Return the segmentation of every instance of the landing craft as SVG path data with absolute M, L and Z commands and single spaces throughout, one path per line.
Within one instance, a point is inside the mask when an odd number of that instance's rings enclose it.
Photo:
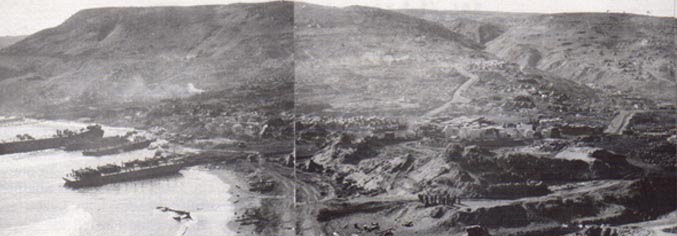
M 126 152 L 143 149 L 149 146 L 149 145 L 156 140 L 137 140 L 137 141 L 126 143 L 122 143 L 122 144 L 99 148 L 98 149 L 86 150 L 82 152 L 83 155 L 88 156 L 98 156 L 111 155 Z
M 187 166 L 180 158 L 153 157 L 142 160 L 136 160 L 125 162 L 121 165 L 109 164 L 95 168 L 85 168 L 73 171 L 65 177 L 62 178 L 65 182 L 64 186 L 72 188 L 78 188 L 98 186 L 119 182 L 132 181 L 176 174 L 183 168 Z
M 92 140 L 97 140 L 103 137 L 104 132 L 100 125 L 91 125 L 82 130 L 84 131 L 78 132 L 67 130 L 57 130 L 57 134 L 50 138 L 33 140 L 32 138 L 15 142 L 3 143 L 0 144 L 0 155 L 35 151 L 63 147 L 69 145 L 88 142 Z

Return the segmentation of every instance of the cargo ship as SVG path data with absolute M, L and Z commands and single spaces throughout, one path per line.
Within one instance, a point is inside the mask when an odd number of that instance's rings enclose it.
M 121 145 L 127 143 L 127 139 L 121 136 L 114 136 L 110 137 L 104 137 L 99 139 L 87 140 L 83 142 L 72 143 L 65 146 L 64 151 L 88 150 L 97 149 L 105 147 Z
M 103 137 L 104 132 L 100 125 L 92 125 L 85 128 L 87 129 L 81 129 L 79 132 L 67 130 L 57 130 L 57 133 L 52 138 L 40 139 L 35 139 L 28 135 L 17 135 L 20 141 L 4 143 L 0 143 L 0 155 L 35 151 L 48 149 L 65 147 L 65 146 L 73 144 L 87 142 L 93 140 L 99 139 Z
M 147 148 L 154 140 L 148 140 L 144 139 L 142 140 L 136 140 L 133 142 L 125 142 L 121 144 L 93 149 L 83 151 L 82 154 L 86 156 L 99 156 L 110 155 L 142 149 Z
M 86 168 L 74 170 L 65 177 L 62 178 L 65 182 L 64 186 L 72 188 L 78 188 L 98 186 L 104 185 L 112 183 L 123 182 L 152 178 L 177 174 L 183 168 L 187 166 L 181 159 L 157 156 L 143 160 L 135 160 L 122 163 L 122 165 L 108 164 L 94 168 Z

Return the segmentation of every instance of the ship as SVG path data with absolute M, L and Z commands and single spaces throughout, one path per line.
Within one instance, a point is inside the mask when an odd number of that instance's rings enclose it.
M 121 144 L 93 149 L 83 151 L 82 154 L 86 156 L 98 156 L 111 155 L 136 150 L 143 149 L 149 146 L 154 140 L 150 140 L 143 139 L 139 140 L 136 140 L 132 142 L 125 142 Z
M 128 138 L 136 134 L 136 131 L 129 131 L 123 136 L 118 135 L 109 137 L 105 137 L 98 139 L 89 140 L 85 142 L 69 144 L 64 149 L 65 151 L 86 150 L 91 150 L 102 149 L 108 147 L 123 145 L 129 143 Z
M 76 170 L 72 170 L 67 176 L 62 178 L 65 182 L 64 186 L 76 189 L 77 188 L 100 186 L 112 183 L 132 181 L 172 175 L 177 174 L 183 168 L 187 166 L 180 158 L 164 157 L 156 155 L 155 157 L 144 159 L 146 160 L 136 160 L 125 162 L 120 165 L 114 164 L 108 164 L 94 168 L 84 168 Z
M 39 139 L 35 139 L 29 135 L 25 134 L 16 136 L 20 139 L 20 141 L 4 143 L 0 143 L 0 155 L 35 151 L 48 149 L 65 147 L 65 146 L 73 144 L 86 142 L 99 139 L 103 137 L 104 132 L 100 125 L 91 125 L 79 131 L 61 130 L 57 130 L 57 133 L 51 138 Z
M 127 139 L 121 136 L 113 136 L 109 137 L 104 137 L 99 139 L 87 140 L 83 142 L 72 143 L 65 146 L 64 149 L 65 151 L 88 150 L 98 149 L 105 147 L 121 145 L 127 143 Z

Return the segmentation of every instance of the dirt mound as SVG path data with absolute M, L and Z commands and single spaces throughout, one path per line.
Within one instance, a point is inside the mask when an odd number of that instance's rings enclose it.
M 372 142 L 370 138 L 356 138 L 355 136 L 348 134 L 339 134 L 334 138 L 332 143 L 328 145 L 316 155 L 312 158 L 315 163 L 322 165 L 325 169 L 328 168 L 335 169 L 338 164 L 356 164 L 362 160 L 370 157 L 376 154 L 373 148 L 376 143 Z

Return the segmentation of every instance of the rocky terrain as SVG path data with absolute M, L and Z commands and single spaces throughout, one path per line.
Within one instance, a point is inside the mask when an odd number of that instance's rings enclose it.
M 659 235 L 675 229 L 673 219 L 677 204 L 675 172 L 676 126 L 673 29 L 674 19 L 624 14 L 583 13 L 569 14 L 534 14 L 416 10 L 390 10 L 358 6 L 339 8 L 296 2 L 274 2 L 217 6 L 90 9 L 81 11 L 59 26 L 36 33 L 0 51 L 0 112 L 54 119 L 75 119 L 146 129 L 175 143 L 210 151 L 210 156 L 247 151 L 246 159 L 236 159 L 224 164 L 234 171 L 260 178 L 250 183 L 251 187 L 274 181 L 272 189 L 247 191 L 259 204 L 239 218 L 258 235 L 512 235 L 638 235 Z

